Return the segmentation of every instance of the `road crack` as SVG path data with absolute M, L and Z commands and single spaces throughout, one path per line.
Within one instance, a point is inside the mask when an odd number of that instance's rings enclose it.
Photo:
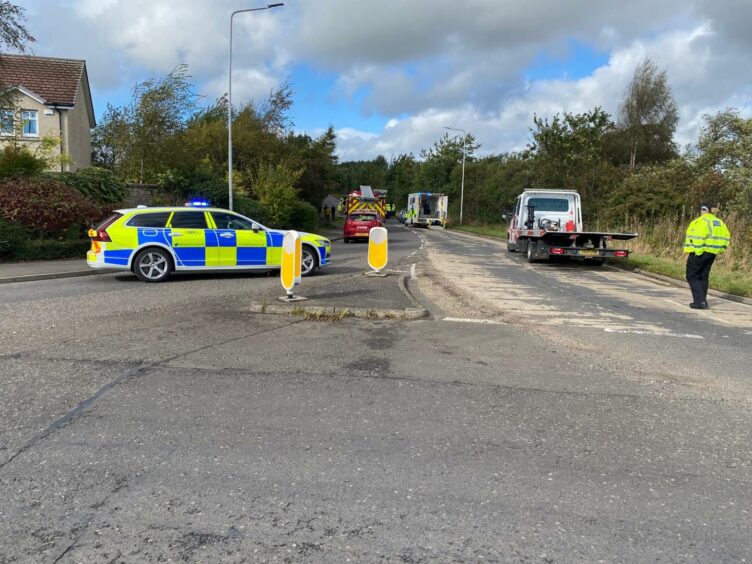
M 10 457 L 0 464 L 0 470 L 2 470 L 19 456 L 47 437 L 67 426 L 90 408 L 114 388 L 142 376 L 152 370 L 182 357 L 201 352 L 216 346 L 220 346 L 252 337 L 276 331 L 303 322 L 303 320 L 296 320 L 281 326 L 248 333 L 219 342 L 194 348 L 152 363 L 139 365 L 128 369 L 113 380 L 100 387 L 95 393 L 79 403 L 73 408 L 55 420 L 42 431 L 34 436 L 17 450 Z

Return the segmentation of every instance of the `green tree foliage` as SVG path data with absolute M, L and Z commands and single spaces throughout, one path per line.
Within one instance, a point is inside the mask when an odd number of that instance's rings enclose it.
M 634 169 L 639 157 L 639 162 L 650 162 L 670 159 L 677 155 L 673 139 L 678 123 L 678 113 L 665 70 L 661 70 L 647 57 L 636 67 L 632 80 L 627 88 L 619 110 L 619 128 L 628 142 L 630 168 Z
M 706 124 L 701 132 L 697 148 L 696 164 L 706 176 L 705 190 L 701 192 L 702 197 L 711 201 L 715 204 L 725 201 L 729 207 L 743 212 L 747 214 L 752 213 L 752 118 L 741 118 L 736 110 L 729 109 L 714 116 L 705 116 Z
M 103 166 L 115 169 L 124 180 L 135 182 L 157 182 L 166 171 L 166 165 L 169 161 L 168 149 L 170 141 L 184 129 L 186 121 L 196 108 L 197 98 L 192 85 L 188 82 L 187 65 L 180 65 L 162 79 L 150 79 L 134 86 L 132 103 L 119 108 L 109 106 L 95 130 L 92 141 L 95 161 Z
M 375 159 L 370 161 L 353 161 L 344 163 L 337 167 L 335 182 L 337 188 L 336 192 L 341 195 L 348 194 L 362 185 L 368 185 L 375 189 L 387 189 L 387 179 L 389 171 L 389 164 L 383 156 L 379 156 Z
M 0 0 L 0 49 L 4 50 L 9 49 L 14 51 L 25 52 L 28 44 L 36 42 L 35 38 L 28 32 L 25 26 L 25 9 L 7 0 Z
M 35 38 L 27 31 L 25 24 L 25 16 L 23 8 L 7 0 L 0 0 L 0 52 L 7 51 L 26 52 L 28 44 L 36 42 Z M 11 107 L 15 105 L 15 95 L 0 83 L 0 107 Z M 0 65 L 2 65 L 2 57 L 0 57 Z
M 286 140 L 291 150 L 289 161 L 292 165 L 302 171 L 301 175 L 296 185 L 299 190 L 300 198 L 317 208 L 322 200 L 331 192 L 336 185 L 336 138 L 333 128 L 329 127 L 325 133 L 315 139 L 303 134 L 291 135 Z
M 264 207 L 267 221 L 274 227 L 282 227 L 288 224 L 298 196 L 298 190 L 294 187 L 302 174 L 302 170 L 294 170 L 283 164 L 274 165 L 262 163 L 253 179 L 253 194 Z
M 413 193 L 417 178 L 417 172 L 419 167 L 419 163 L 412 154 L 408 155 L 402 154 L 391 161 L 388 166 L 386 187 L 388 191 L 388 198 L 390 203 L 396 204 L 398 208 L 404 207 L 408 194 Z
M 596 211 L 599 204 L 604 201 L 603 194 L 614 174 L 613 166 L 608 162 L 605 149 L 609 135 L 613 134 L 615 126 L 608 113 L 596 106 L 592 111 L 576 114 L 566 112 L 562 115 L 557 114 L 550 120 L 534 116 L 533 120 L 535 128 L 531 129 L 532 141 L 528 147 L 529 187 L 562 188 L 578 190 L 583 197 L 583 204 L 586 212 Z
M 667 216 L 679 216 L 690 212 L 696 207 L 689 196 L 697 179 L 695 169 L 686 159 L 676 159 L 666 163 L 642 166 L 626 177 L 611 193 L 606 207 L 600 217 L 605 220 L 625 224 L 635 220 L 654 219 Z

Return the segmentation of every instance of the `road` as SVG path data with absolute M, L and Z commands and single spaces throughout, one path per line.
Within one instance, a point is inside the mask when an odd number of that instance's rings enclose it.
M 709 297 L 710 310 L 692 310 L 688 307 L 691 297 L 687 290 L 612 268 L 589 266 L 564 260 L 530 263 L 519 253 L 507 253 L 505 242 L 488 240 L 462 234 L 432 231 L 424 234 L 430 258 L 423 270 L 439 288 L 460 291 L 461 298 L 453 308 L 466 313 L 474 310 L 476 315 L 524 328 L 562 346 L 591 353 L 613 365 L 623 365 L 629 373 L 650 378 L 660 378 L 674 385 L 689 388 L 706 388 L 708 393 L 752 399 L 752 375 L 746 367 L 752 366 L 752 307 L 718 298 Z M 444 300 L 445 307 L 452 309 L 451 300 Z
M 751 558 L 752 452 L 748 359 L 750 309 L 711 300 L 711 312 L 684 312 L 682 292 L 624 273 L 558 265 L 526 265 L 502 252 L 497 243 L 436 230 L 414 232 L 390 225 L 391 270 L 408 272 L 415 261 L 418 275 L 410 285 L 435 316 L 422 321 L 351 319 L 328 321 L 248 313 L 248 303 L 277 292 L 278 280 L 258 275 L 184 276 L 162 285 L 144 285 L 126 274 L 0 286 L 0 372 L 3 376 L 0 409 L 0 562 L 299 561 L 634 561 L 657 560 L 738 561 Z M 335 243 L 335 267 L 303 283 L 311 295 L 386 302 L 402 300 L 393 275 L 390 286 L 364 286 L 364 246 Z

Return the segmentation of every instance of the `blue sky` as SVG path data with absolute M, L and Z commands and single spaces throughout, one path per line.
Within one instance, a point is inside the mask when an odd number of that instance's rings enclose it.
M 417 153 L 443 135 L 445 125 L 470 130 L 482 145 L 481 153 L 496 153 L 524 148 L 534 113 L 546 117 L 562 111 L 581 112 L 600 106 L 615 115 L 626 85 L 639 61 L 648 56 L 666 71 L 680 111 L 679 143 L 694 141 L 703 116 L 733 105 L 746 115 L 751 108 L 752 1 L 675 0 L 618 2 L 609 0 L 526 0 L 465 0 L 461 5 L 447 0 L 384 0 L 374 4 L 347 0 L 289 0 L 283 9 L 238 15 L 235 21 L 233 92 L 235 103 L 263 99 L 271 89 L 287 80 L 292 86 L 295 101 L 291 116 L 297 130 L 316 135 L 332 124 L 337 132 L 339 156 L 344 160 Z M 229 12 L 250 4 L 234 0 L 16 0 L 26 9 L 28 26 L 39 42 L 32 48 L 36 54 L 86 59 L 98 115 L 108 104 L 126 104 L 135 81 L 163 76 L 180 63 L 187 63 L 198 91 L 210 101 L 226 92 Z

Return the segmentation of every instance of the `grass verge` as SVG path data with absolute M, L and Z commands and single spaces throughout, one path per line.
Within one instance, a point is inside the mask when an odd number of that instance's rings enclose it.
M 733 269 L 723 264 L 714 264 L 710 278 L 710 287 L 721 292 L 752 298 L 752 277 L 749 272 L 745 270 Z M 671 257 L 662 257 L 650 255 L 631 255 L 627 261 L 628 267 L 637 268 L 649 272 L 664 275 L 679 280 L 685 280 L 685 258 L 679 259 Z
M 450 226 L 450 230 L 462 231 L 470 233 L 506 239 L 506 226 L 501 224 L 487 224 L 485 225 L 456 225 Z

